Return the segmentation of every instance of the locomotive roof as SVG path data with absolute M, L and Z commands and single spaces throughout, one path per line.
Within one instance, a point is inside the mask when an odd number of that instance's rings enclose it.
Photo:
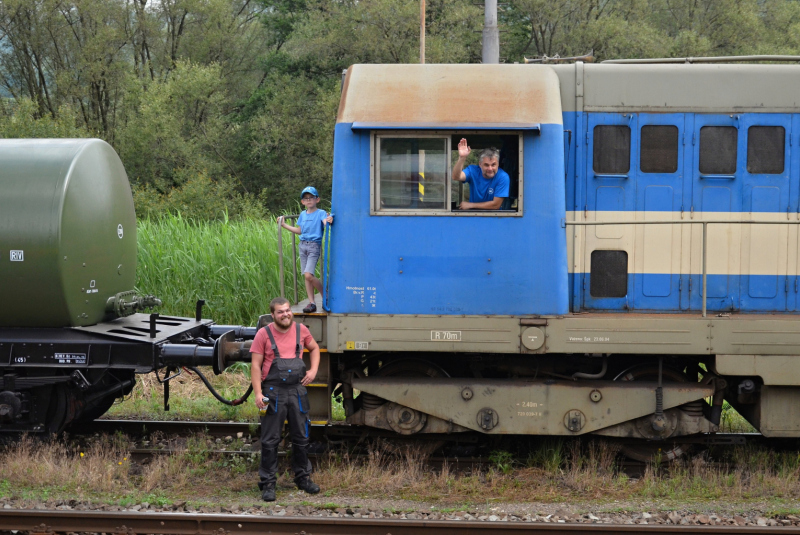
M 800 83 L 800 65 L 745 64 L 577 64 L 552 66 L 560 80 L 563 111 L 623 112 L 628 111 L 652 111 L 656 112 L 683 111 L 707 113 L 770 112 L 798 112 L 800 107 L 800 96 L 796 89 Z M 576 83 L 580 77 L 580 69 L 583 69 L 583 104 L 576 96 Z
M 538 124 L 562 124 L 559 80 L 550 66 L 457 64 L 394 64 L 390 65 L 354 65 L 347 69 L 337 119 L 337 123 L 359 123 L 376 127 L 451 127 L 464 128 L 475 127 L 530 128 Z

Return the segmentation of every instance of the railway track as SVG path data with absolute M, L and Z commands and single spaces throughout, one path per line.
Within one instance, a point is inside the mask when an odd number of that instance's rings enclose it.
M 122 432 L 131 437 L 149 436 L 155 433 L 161 433 L 165 436 L 185 436 L 193 434 L 205 434 L 215 437 L 251 437 L 252 449 L 211 449 L 206 453 L 218 456 L 246 456 L 261 453 L 257 442 L 260 428 L 255 424 L 232 422 L 166 421 L 116 420 L 97 420 L 88 424 L 82 424 L 80 429 L 73 430 L 73 434 L 113 433 Z M 430 469 L 439 470 L 445 465 L 452 471 L 465 472 L 491 465 L 492 461 L 488 457 L 467 455 L 449 456 L 436 455 L 426 457 L 424 463 Z M 135 447 L 129 452 L 133 461 L 140 462 L 157 455 L 168 455 L 181 452 L 181 448 L 167 447 L 158 448 L 148 447 Z M 312 441 L 323 445 L 330 427 L 338 428 L 333 431 L 334 440 L 346 437 L 349 425 L 329 426 L 314 425 L 311 429 Z M 619 468 L 630 477 L 641 477 L 647 467 L 646 463 L 635 461 L 622 461 Z M 310 452 L 308 457 L 315 467 L 325 454 Z M 354 460 L 363 456 L 351 452 L 351 456 Z M 286 452 L 281 451 L 278 457 L 285 458 Z
M 251 449 L 210 449 L 207 453 L 222 456 L 245 456 L 259 453 L 258 438 L 260 430 L 258 423 L 238 422 L 111 420 L 95 420 L 70 430 L 73 435 L 90 435 L 94 433 L 111 433 L 121 432 L 131 437 L 144 437 L 159 433 L 166 437 L 181 437 L 199 434 L 220 438 L 225 437 L 244 439 L 252 444 Z M 363 429 L 352 427 L 346 424 L 311 425 L 311 442 L 320 446 L 318 453 L 310 452 L 310 460 L 316 465 L 330 444 L 354 442 L 365 437 Z M 429 468 L 438 469 L 446 464 L 449 469 L 463 472 L 493 464 L 488 456 L 458 455 L 440 455 L 427 457 L 425 463 Z M 708 437 L 696 437 L 692 440 L 698 444 L 728 446 L 749 443 L 763 443 L 766 439 L 760 434 L 719 433 Z M 132 458 L 140 462 L 149 457 L 181 452 L 180 448 L 166 447 L 136 447 L 130 451 Z M 620 460 L 618 466 L 620 470 L 633 478 L 641 477 L 646 471 L 647 463 L 631 460 Z M 457 437 L 467 444 L 479 441 L 482 436 L 470 434 Z M 453 436 L 428 437 L 453 440 Z M 351 453 L 354 459 L 359 457 L 358 453 Z M 369 434 L 372 439 L 379 434 Z M 394 438 L 387 434 L 386 439 Z
M 81 435 L 96 433 L 112 433 L 121 432 L 130 436 L 141 436 L 159 432 L 169 436 L 173 435 L 182 436 L 197 433 L 202 433 L 217 437 L 232 436 L 258 436 L 261 428 L 257 422 L 172 421 L 136 420 L 119 420 L 103 419 L 84 423 L 69 429 L 69 433 Z M 349 440 L 368 437 L 364 429 L 341 423 L 335 423 L 328 425 L 312 425 L 310 431 L 312 441 L 317 440 Z M 760 433 L 717 433 L 712 435 L 696 437 L 682 437 L 675 440 L 684 443 L 695 443 L 705 445 L 743 445 L 749 442 L 760 442 L 765 440 Z M 420 435 L 420 438 L 431 440 L 458 440 L 465 443 L 474 442 L 487 436 L 476 433 L 464 433 L 456 435 Z M 369 437 L 397 438 L 397 435 L 387 432 L 375 431 L 369 433 Z M 788 439 L 796 444 L 798 439 Z
M 176 435 L 181 436 L 197 433 L 203 433 L 219 437 L 236 436 L 241 432 L 243 437 L 248 435 L 259 436 L 259 423 L 237 422 L 185 421 L 120 420 L 101 419 L 79 424 L 69 429 L 70 434 L 79 434 L 106 433 L 110 434 L 121 432 L 132 437 L 148 435 L 158 432 L 168 436 Z M 312 426 L 312 430 L 319 433 L 322 426 Z
M 797 528 L 786 527 L 732 526 L 634 525 L 522 522 L 448 521 L 289 517 L 184 513 L 143 513 L 86 511 L 0 510 L 0 524 L 3 530 L 27 532 L 31 534 L 90 533 L 184 535 L 207 535 L 234 534 L 238 535 L 287 534 L 328 535 L 401 535 L 494 532 L 529 532 L 541 535 L 560 535 L 602 533 L 623 533 L 629 535 L 675 534 L 679 535 L 698 534 L 757 535 L 772 533 L 797 533 Z

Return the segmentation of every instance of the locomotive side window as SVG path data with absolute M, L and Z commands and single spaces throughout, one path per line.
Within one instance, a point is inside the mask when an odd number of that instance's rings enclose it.
M 591 252 L 590 293 L 592 297 L 623 297 L 627 296 L 628 262 L 628 252 L 620 250 L 596 250 Z
M 751 126 L 748 130 L 747 159 L 747 171 L 752 174 L 778 174 L 783 173 L 785 164 L 785 129 L 781 126 Z
M 699 168 L 700 173 L 713 175 L 720 174 L 732 174 L 736 173 L 738 132 L 737 128 L 729 126 L 705 126 L 700 129 Z
M 478 216 L 501 217 L 522 215 L 522 185 L 523 133 L 504 131 L 401 130 L 373 131 L 371 136 L 370 197 L 370 215 L 405 216 Z M 461 204 L 479 202 L 471 197 L 468 183 L 452 180 L 452 169 L 459 158 L 458 145 L 461 139 L 466 139 L 472 152 L 463 166 L 479 166 L 479 155 L 483 149 L 494 148 L 499 152 L 498 167 L 508 175 L 507 195 L 498 209 L 481 209 Z
M 387 209 L 443 210 L 446 205 L 446 184 L 449 162 L 446 137 L 431 138 L 415 137 L 380 137 L 378 141 L 379 151 L 377 180 L 379 204 L 378 210 Z
M 630 168 L 631 132 L 629 126 L 609 125 L 599 125 L 594 127 L 593 164 L 594 172 L 600 174 L 627 174 Z
M 645 173 L 675 173 L 678 168 L 678 127 L 671 125 L 645 125 L 641 129 L 640 170 Z

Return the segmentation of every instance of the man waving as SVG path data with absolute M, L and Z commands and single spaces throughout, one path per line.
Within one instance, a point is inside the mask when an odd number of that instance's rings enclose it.
M 459 208 L 463 210 L 499 210 L 503 202 L 509 195 L 510 178 L 506 172 L 499 168 L 499 151 L 494 148 L 483 149 L 479 155 L 479 165 L 470 165 L 464 169 L 464 164 L 471 151 L 466 139 L 462 138 L 458 145 L 459 158 L 453 168 L 452 175 L 453 180 L 469 183 L 470 200 L 461 202 Z

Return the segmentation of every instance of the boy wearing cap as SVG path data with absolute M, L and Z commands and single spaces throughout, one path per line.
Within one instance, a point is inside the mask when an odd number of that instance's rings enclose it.
M 314 276 L 316 266 L 321 252 L 322 238 L 325 224 L 332 224 L 333 220 L 332 215 L 327 215 L 325 211 L 318 209 L 319 198 L 317 190 L 310 186 L 301 191 L 301 202 L 306 209 L 299 215 L 296 227 L 286 224 L 283 216 L 278 217 L 278 223 L 284 228 L 300 236 L 300 265 L 304 276 L 306 290 L 308 295 L 309 303 L 302 311 L 306 313 L 316 312 L 317 308 L 315 303 L 314 294 L 315 289 L 322 295 L 323 288 L 320 280 Z

